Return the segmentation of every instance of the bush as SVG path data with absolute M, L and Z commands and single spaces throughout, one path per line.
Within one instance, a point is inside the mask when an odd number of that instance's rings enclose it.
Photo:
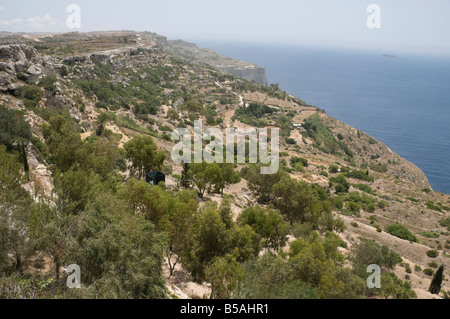
M 389 270 L 394 269 L 394 267 L 402 261 L 400 255 L 386 246 L 379 246 L 376 242 L 367 239 L 361 238 L 360 244 L 354 245 L 351 250 L 352 250 L 351 260 L 353 263 L 355 273 L 364 278 L 367 278 L 367 266 L 373 264 L 379 265 L 379 266 Z
M 439 233 L 435 232 L 427 231 L 425 232 L 419 233 L 423 236 L 427 238 L 438 238 L 440 237 Z
M 374 180 L 373 178 L 369 176 L 366 172 L 360 171 L 352 171 L 348 173 L 347 172 L 347 177 L 350 178 L 352 178 L 362 180 L 369 182 L 373 182 Z
M 450 217 L 443 219 L 439 222 L 441 226 L 446 228 L 448 228 L 446 229 L 450 231 Z
M 55 75 L 51 75 L 44 77 L 40 80 L 39 85 L 49 92 L 54 93 L 56 92 L 56 87 L 55 83 L 57 82 L 57 79 Z
M 404 226 L 400 224 L 394 224 L 386 227 L 386 232 L 390 234 L 399 238 L 407 240 L 413 242 L 417 242 L 417 238 L 413 235 L 411 231 L 410 231 Z
M 427 265 L 431 268 L 435 268 L 434 269 L 438 268 L 438 267 L 437 263 L 433 261 L 434 262 L 431 262 Z
M 290 161 L 291 165 L 293 165 L 297 163 L 301 163 L 303 167 L 308 167 L 309 165 L 309 163 L 307 159 L 303 158 L 296 157 L 292 157 Z
M 296 140 L 292 138 L 285 138 L 286 143 L 290 145 L 294 145 L 297 144 Z
M 336 193 L 343 193 L 347 192 L 347 189 L 341 184 L 337 184 L 335 187 Z
M 326 126 L 322 120 L 319 115 L 315 114 L 306 119 L 305 122 L 304 127 L 309 137 L 313 139 L 317 146 L 320 150 L 326 153 L 343 156 L 342 155 L 341 151 L 343 151 L 345 155 L 353 158 L 354 154 L 344 142 L 336 140 L 331 130 Z
M 41 97 L 41 90 L 38 86 L 32 85 L 26 85 L 15 90 L 14 95 L 20 98 L 22 98 L 24 103 L 26 107 L 36 107 L 37 103 L 40 101 Z
M 383 164 L 379 163 L 377 164 L 373 162 L 371 164 L 370 162 L 369 168 L 379 173 L 386 173 L 388 170 L 387 164 Z
M 432 276 L 434 273 L 433 269 L 429 268 L 427 268 L 423 270 L 424 271 L 422 272 L 428 276 Z
M 330 165 L 329 170 L 330 173 L 338 173 L 339 167 L 335 165 Z
M 428 250 L 426 253 L 426 255 L 430 258 L 437 258 L 439 254 L 437 250 Z
M 364 184 L 354 184 L 356 185 L 352 185 L 356 188 L 360 190 L 369 194 L 375 195 L 375 193 L 372 188 L 368 185 Z

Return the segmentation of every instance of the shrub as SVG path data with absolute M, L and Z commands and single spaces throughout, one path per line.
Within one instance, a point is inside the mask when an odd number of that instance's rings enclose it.
M 432 201 L 428 201 L 426 204 L 426 205 L 429 209 L 437 211 L 442 213 L 443 212 L 441 208 L 440 207 L 435 205 Z
M 291 163 L 292 164 L 301 163 L 303 167 L 308 167 L 309 165 L 309 163 L 307 159 L 303 158 L 296 157 L 292 157 L 290 161 Z
M 387 164 L 383 164 L 379 163 L 377 164 L 373 162 L 371 164 L 370 162 L 369 168 L 373 170 L 374 171 L 381 173 L 386 173 L 388 170 Z
M 369 182 L 373 182 L 374 180 L 373 178 L 369 176 L 366 172 L 360 171 L 352 171 L 348 173 L 347 172 L 347 177 L 350 178 L 352 178 L 362 180 Z
M 446 229 L 450 231 L 450 217 L 443 219 L 439 222 L 441 226 L 446 228 L 448 228 Z
M 347 192 L 347 189 L 341 184 L 337 184 L 335 187 L 336 193 L 343 193 Z
M 354 184 L 356 185 L 352 185 L 356 188 L 360 190 L 369 194 L 370 194 L 374 195 L 375 193 L 372 188 L 368 185 L 364 184 Z
M 437 263 L 433 261 L 433 262 L 428 263 L 428 265 L 430 268 L 434 268 L 434 269 L 438 268 L 438 267 Z
M 55 83 L 57 82 L 57 79 L 55 75 L 51 75 L 44 77 L 40 80 L 39 85 L 49 92 L 54 93 L 56 92 L 56 87 Z
M 352 202 L 354 201 L 347 203 L 347 207 L 351 212 L 358 213 L 359 213 L 361 209 L 361 206 L 356 202 Z
M 36 107 L 37 103 L 40 101 L 41 97 L 41 90 L 38 86 L 32 85 L 27 85 L 17 89 L 14 93 L 16 97 L 22 98 L 25 105 L 25 106 L 30 107 Z
M 342 155 L 340 151 L 343 151 L 348 157 L 353 157 L 354 154 L 344 142 L 336 140 L 332 132 L 323 122 L 319 115 L 315 114 L 305 120 L 304 127 L 309 137 L 313 139 L 319 149 L 326 153 L 337 155 Z
M 412 272 L 412 270 L 409 264 L 407 264 L 406 263 L 405 268 L 406 273 L 411 274 Z
M 433 269 L 429 268 L 425 268 L 423 271 L 423 273 L 427 275 L 428 276 L 432 276 L 434 273 Z
M 386 227 L 386 232 L 390 234 L 399 238 L 407 240 L 413 242 L 417 242 L 417 238 L 413 235 L 411 231 L 410 231 L 404 226 L 400 224 L 394 224 Z
M 330 173 L 338 173 L 339 167 L 335 165 L 330 165 L 329 170 Z
M 439 254 L 437 250 L 428 250 L 426 253 L 426 255 L 430 258 L 437 258 Z
M 286 143 L 290 145 L 294 145 L 297 144 L 296 140 L 292 138 L 285 138 Z
M 419 265 L 415 265 L 414 268 L 415 271 L 417 272 L 422 271 L 422 269 Z
M 427 231 L 425 232 L 419 233 L 423 236 L 427 238 L 438 238 L 440 237 L 439 233 L 435 232 Z

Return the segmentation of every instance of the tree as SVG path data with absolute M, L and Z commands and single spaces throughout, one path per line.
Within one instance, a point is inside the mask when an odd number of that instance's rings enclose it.
M 262 166 L 258 165 L 250 167 L 244 177 L 248 181 L 248 185 L 250 190 L 254 195 L 258 197 L 258 202 L 262 204 L 267 204 L 275 199 L 275 195 L 273 191 L 273 186 L 278 183 L 285 174 L 280 170 L 275 174 L 261 174 L 260 170 Z
M 159 152 L 156 145 L 153 140 L 150 136 L 140 136 L 138 135 L 124 145 L 124 148 L 126 153 L 125 157 L 132 162 L 131 169 L 132 174 L 137 173 L 138 179 L 142 179 L 149 172 L 160 169 L 165 159 L 165 155 L 164 152 Z
M 288 176 L 283 176 L 280 181 L 273 186 L 273 193 L 275 197 L 275 205 L 281 212 L 291 222 L 291 226 L 295 221 L 299 221 L 306 222 L 308 215 L 312 210 L 314 201 L 314 197 L 308 184 L 303 181 L 296 181 Z
M 411 288 L 411 282 L 403 281 L 399 278 L 393 273 L 386 273 L 381 275 L 381 295 L 386 299 L 390 298 L 397 299 L 413 299 L 417 298 L 417 294 Z
M 442 282 L 444 278 L 444 272 L 445 266 L 443 265 L 441 265 L 436 272 L 433 277 L 432 281 L 430 285 L 429 290 L 430 293 L 438 295 L 440 293 L 442 285 Z
M 298 279 L 293 278 L 293 274 L 291 266 L 280 256 L 276 256 L 269 253 L 257 259 L 250 260 L 243 264 L 244 277 L 239 282 L 236 290 L 232 297 L 239 299 L 318 299 L 317 290 Z
M 223 198 L 223 194 L 224 190 L 228 185 L 233 184 L 239 183 L 241 180 L 240 174 L 234 170 L 234 165 L 232 164 L 223 163 L 221 164 L 215 164 L 219 166 L 220 170 L 220 174 L 217 174 L 213 182 L 216 193 L 220 193 Z
M 165 212 L 168 210 L 168 198 L 166 193 L 160 186 L 153 186 L 143 181 L 139 181 L 133 178 L 125 183 L 119 190 L 118 195 L 129 207 L 134 214 L 143 216 L 145 219 L 150 220 L 157 225 Z
M 185 265 L 189 269 L 196 280 L 204 279 L 204 271 L 207 265 L 209 265 L 215 257 L 220 257 L 225 255 L 228 249 L 228 239 L 226 226 L 223 222 L 215 204 L 213 203 L 207 203 L 197 214 L 192 226 L 189 228 L 191 240 L 189 249 L 184 252 Z
M 240 225 L 248 225 L 252 227 L 258 235 L 259 235 L 265 240 L 264 247 L 271 248 L 277 250 L 286 244 L 287 238 L 289 231 L 289 225 L 283 218 L 278 211 L 267 209 L 257 206 L 249 207 L 241 213 L 238 220 Z
M 178 262 L 182 259 L 183 251 L 187 250 L 191 239 L 189 235 L 189 229 L 194 218 L 194 214 L 198 208 L 198 204 L 195 198 L 196 196 L 194 191 L 189 191 L 185 190 L 170 198 L 167 211 L 163 216 L 160 222 L 161 230 L 165 231 L 168 235 L 168 243 L 165 255 L 167 259 L 169 267 L 169 276 L 171 277 Z
M 162 273 L 163 257 L 165 249 L 166 235 L 157 232 L 154 224 L 143 216 L 134 214 L 122 200 L 109 193 L 100 193 L 86 208 L 79 216 L 74 224 L 75 228 L 72 236 L 75 240 L 68 248 L 64 259 L 65 263 L 76 263 L 81 267 L 83 284 L 88 287 L 71 292 L 78 298 L 153 299 L 166 298 L 166 288 Z
M 54 206 L 48 203 L 41 202 L 33 209 L 30 221 L 30 235 L 35 251 L 40 251 L 44 253 L 52 259 L 54 263 L 55 280 L 60 280 L 60 269 L 63 263 L 63 259 L 66 253 L 67 247 L 70 247 L 73 243 L 74 239 L 73 235 L 76 222 L 76 215 L 72 214 L 67 214 L 67 211 L 61 211 L 62 207 L 60 206 Z
M 205 192 L 210 189 L 215 182 L 217 182 L 221 175 L 221 171 L 219 166 L 215 163 L 211 164 L 207 164 L 204 160 L 202 163 L 195 163 L 190 165 L 189 173 L 189 177 L 194 183 L 198 190 L 199 197 L 203 199 Z
M 42 126 L 42 131 L 47 144 L 49 151 L 52 156 L 53 161 L 61 171 L 68 171 L 74 164 L 79 163 L 79 153 L 82 148 L 82 143 L 81 138 L 77 131 L 74 129 L 73 124 L 67 119 L 60 115 L 55 117 L 52 117 L 48 120 L 49 124 L 44 123 Z
M 352 246 L 352 253 L 351 260 L 353 264 L 354 272 L 362 278 L 367 277 L 367 267 L 372 264 L 375 264 L 380 266 L 387 270 L 392 270 L 398 264 L 402 261 L 402 260 L 399 254 L 389 249 L 386 245 L 380 246 L 374 241 L 365 239 L 361 239 L 360 244 Z
M 237 263 L 236 258 L 229 254 L 224 257 L 215 258 L 213 262 L 207 268 L 205 272 L 205 277 L 207 281 L 211 283 L 212 289 L 210 299 L 229 299 L 232 295 L 232 293 L 235 289 L 238 281 L 242 278 L 243 274 L 243 270 L 239 263 Z
M 28 141 L 32 138 L 31 127 L 18 112 L 9 109 L 3 106 L 0 106 L 0 145 L 5 145 L 8 151 L 12 150 L 20 144 Z
M 187 163 L 183 163 L 183 169 L 181 177 L 181 181 L 180 182 L 181 186 L 188 189 L 191 185 L 189 178 L 189 164 Z
M 0 272 L 22 271 L 23 259 L 29 252 L 28 229 L 28 222 L 30 210 L 33 203 L 28 193 L 21 187 L 22 179 L 19 160 L 16 156 L 8 153 L 5 146 L 0 146 Z

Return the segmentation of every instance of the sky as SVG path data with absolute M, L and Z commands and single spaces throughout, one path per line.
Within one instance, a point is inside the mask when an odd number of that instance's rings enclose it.
M 12 1 L 0 0 L 0 30 L 14 32 L 53 32 L 121 30 L 151 31 L 166 36 L 170 39 L 181 39 L 189 41 L 203 40 L 247 42 L 375 49 L 383 50 L 387 52 L 404 51 L 450 56 L 450 0 L 239 0 L 128 0 L 124 1 L 78 0 L 67 1 L 55 0 L 22 0 Z M 81 10 L 80 15 L 81 29 L 69 29 L 66 22 L 70 14 L 66 11 L 69 4 L 77 4 Z M 379 21 L 381 28 L 368 28 L 367 21 L 372 12 L 366 12 L 369 4 L 376 4 L 380 9 Z

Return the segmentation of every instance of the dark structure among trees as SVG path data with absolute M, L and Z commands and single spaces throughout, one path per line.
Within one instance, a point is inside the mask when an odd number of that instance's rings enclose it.
M 164 182 L 165 184 L 165 174 L 161 172 L 157 171 L 155 171 L 146 174 L 146 182 L 150 184 L 151 185 L 157 185 L 161 182 Z

